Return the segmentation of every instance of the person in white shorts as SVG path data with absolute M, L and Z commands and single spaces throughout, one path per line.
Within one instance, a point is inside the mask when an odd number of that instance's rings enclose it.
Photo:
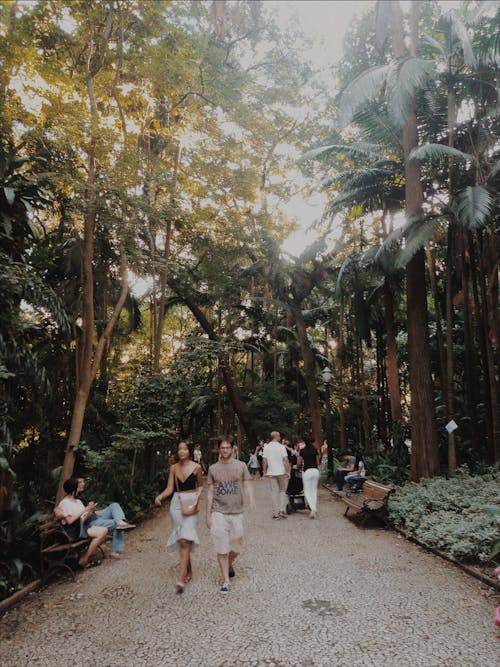
M 253 509 L 255 504 L 250 474 L 245 463 L 233 458 L 233 446 L 230 438 L 224 435 L 219 442 L 219 461 L 209 467 L 207 478 L 208 490 L 206 508 L 206 521 L 209 528 L 223 579 L 220 592 L 225 594 L 231 590 L 230 579 L 235 576 L 233 563 L 241 550 L 243 534 L 243 491 Z

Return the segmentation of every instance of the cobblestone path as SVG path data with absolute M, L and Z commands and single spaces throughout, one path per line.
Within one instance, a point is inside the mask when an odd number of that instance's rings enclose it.
M 193 557 L 194 579 L 181 597 L 174 594 L 177 557 L 166 552 L 165 545 L 170 523 L 168 508 L 164 508 L 127 535 L 127 552 L 121 561 L 106 560 L 102 565 L 79 574 L 75 583 L 67 578 L 34 593 L 0 619 L 0 666 L 5 667 L 251 667 L 419 667 L 491 667 L 499 665 L 499 641 L 493 625 L 494 601 L 490 590 L 451 565 L 400 538 L 397 534 L 377 528 L 360 529 L 343 516 L 344 505 L 321 489 L 318 520 L 310 520 L 305 512 L 297 512 L 286 520 L 272 521 L 269 509 L 270 503 L 266 481 L 255 481 L 257 510 L 246 514 L 245 550 L 236 562 L 233 590 L 226 596 L 219 594 L 219 576 L 207 529 L 200 519 L 200 546 Z

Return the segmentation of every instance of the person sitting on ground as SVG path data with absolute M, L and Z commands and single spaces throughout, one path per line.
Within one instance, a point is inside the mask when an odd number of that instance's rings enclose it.
M 344 481 L 350 485 L 357 480 L 361 479 L 365 477 L 366 473 L 365 465 L 361 454 L 357 453 L 356 456 L 355 468 L 354 468 L 353 472 L 346 475 Z
M 78 483 L 75 478 L 69 478 L 64 483 L 63 487 L 66 495 L 60 502 L 55 511 L 56 517 L 61 519 L 63 524 L 63 528 L 71 541 L 76 541 L 83 538 L 90 537 L 92 541 L 85 552 L 79 559 L 78 563 L 80 567 L 85 568 L 89 567 L 89 558 L 105 540 L 107 536 L 107 529 L 103 526 L 99 526 L 93 525 L 86 528 L 85 521 L 95 509 L 95 503 L 89 503 L 86 508 L 82 502 L 76 498 Z
M 344 453 L 341 458 L 346 462 L 346 466 L 339 466 L 336 471 L 335 478 L 337 486 L 337 491 L 342 491 L 345 477 L 350 473 L 352 473 L 355 469 L 356 457 L 349 453 Z
M 125 520 L 125 515 L 121 506 L 117 503 L 113 502 L 102 510 L 94 511 L 89 516 L 86 521 L 86 527 L 93 526 L 104 526 L 112 535 L 112 544 L 110 556 L 113 558 L 119 559 L 124 550 L 124 530 L 135 528 L 135 525 Z M 78 485 L 76 498 L 80 500 L 86 507 L 90 504 L 84 493 L 85 489 L 85 481 L 83 477 L 77 478 Z

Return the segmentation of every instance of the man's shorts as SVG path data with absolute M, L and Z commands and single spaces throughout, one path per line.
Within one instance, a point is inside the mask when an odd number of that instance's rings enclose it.
M 241 549 L 243 536 L 243 514 L 224 514 L 217 512 L 213 512 L 211 516 L 211 535 L 214 547 L 217 554 L 227 554 L 231 551 L 239 553 Z

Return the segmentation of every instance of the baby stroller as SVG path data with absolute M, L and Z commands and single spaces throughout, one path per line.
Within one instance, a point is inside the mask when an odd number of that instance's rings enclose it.
M 302 471 L 292 468 L 286 492 L 288 496 L 287 513 L 288 515 L 298 510 L 306 509 L 306 504 L 303 487 L 302 476 Z

